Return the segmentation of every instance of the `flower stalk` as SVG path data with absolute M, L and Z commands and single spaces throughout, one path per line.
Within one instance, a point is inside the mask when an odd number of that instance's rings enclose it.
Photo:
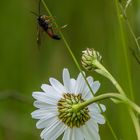
M 131 79 L 130 70 L 129 66 L 128 57 L 126 51 L 127 53 L 127 49 L 125 48 L 127 48 L 125 40 L 124 28 L 123 25 L 120 15 L 119 1 L 118 0 L 114 0 L 116 8 L 118 20 L 120 28 L 120 33 L 122 41 L 122 46 L 123 50 L 122 48 L 124 54 L 124 58 L 126 63 L 126 70 L 128 78 L 128 84 L 130 91 L 131 97 L 134 101 L 133 90 Z M 136 133 L 138 140 L 140 140 L 140 132 L 139 134 L 140 130 L 140 127 L 138 119 L 134 112 L 129 107 L 129 110 L 128 110 L 132 120 Z M 138 46 L 137 42 L 136 43 Z M 117 86 L 116 88 L 118 89 Z M 134 37 L 135 39 L 135 36 Z
M 139 114 L 140 114 L 140 107 L 133 102 L 125 96 L 122 95 L 117 93 L 105 93 L 107 94 L 102 94 L 86 101 L 79 104 L 73 105 L 72 109 L 73 109 L 74 112 L 77 112 L 82 109 L 93 103 L 103 100 L 107 99 L 111 99 L 112 98 L 117 99 L 123 102 L 123 103 L 128 105 Z

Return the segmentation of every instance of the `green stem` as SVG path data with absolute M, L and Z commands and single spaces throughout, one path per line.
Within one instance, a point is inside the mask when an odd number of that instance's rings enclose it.
M 73 105 L 73 110 L 77 112 L 78 111 L 82 109 L 95 102 L 111 98 L 117 99 L 128 105 L 139 114 L 140 114 L 140 107 L 135 104 L 135 103 L 130 100 L 125 96 L 117 93 L 105 93 L 107 94 L 102 94 L 86 101 L 82 103 L 75 105 Z
M 129 65 L 128 60 L 127 52 L 127 48 L 125 40 L 125 36 L 124 34 L 122 20 L 121 22 L 120 12 L 118 0 L 115 0 L 115 4 L 117 12 L 118 20 L 120 28 L 120 32 L 122 41 L 122 46 L 124 54 L 124 58 L 126 62 L 126 70 L 128 78 L 128 86 L 130 90 L 130 94 L 132 99 L 134 100 L 133 91 L 131 78 Z M 135 118 L 137 118 L 134 112 L 132 111 L 134 110 L 128 109 L 130 110 L 129 113 L 131 117 L 132 121 L 133 122 L 136 133 L 138 140 L 140 140 L 140 133 L 139 135 L 140 131 L 140 128 L 138 119 Z
M 132 110 L 130 109 L 129 108 L 129 113 L 132 119 L 136 132 L 138 140 L 140 140 L 140 127 L 138 122 L 140 121 L 138 119 Z
M 62 39 L 64 42 L 64 43 L 68 50 L 70 54 L 78 69 L 81 73 L 84 78 L 87 85 L 91 92 L 94 98 L 94 93 L 87 80 L 78 62 L 71 49 L 62 32 L 60 31 L 62 30 L 59 30 L 60 36 L 61 34 Z M 50 16 L 54 19 L 54 18 L 53 17 L 53 16 L 46 4 L 44 0 L 41 0 L 42 3 L 44 7 Z M 112 135 L 113 135 L 115 140 L 119 140 L 118 139 L 115 133 L 108 120 L 107 119 L 107 123 L 108 125 L 110 129 L 111 127 L 110 131 L 111 129 Z M 54 26 L 55 24 L 56 28 L 60 29 L 59 28 L 58 24 L 55 22 L 55 19 L 54 22 Z M 99 103 L 98 105 L 100 109 L 102 113 L 103 111 L 101 107 Z M 104 114 L 105 118 L 106 118 L 106 117 Z
M 126 11 L 121 4 L 120 2 L 120 5 L 119 3 L 120 7 L 123 17 L 125 21 L 132 36 L 138 49 L 139 52 L 140 50 L 140 46 L 138 40 L 139 40 L 136 36 L 132 28 L 127 16 Z
M 95 60 L 92 62 L 92 64 L 97 66 L 99 68 L 94 70 L 96 71 L 96 72 L 100 74 L 109 79 L 119 92 L 120 93 L 125 96 L 125 93 L 121 87 L 116 80 L 109 72 L 99 61 Z
M 124 59 L 126 63 L 126 72 L 128 79 L 128 86 L 130 90 L 130 95 L 132 100 L 134 100 L 133 92 L 132 83 L 130 71 L 129 63 L 128 59 L 127 48 L 126 44 L 124 31 L 123 28 L 122 20 L 121 19 L 119 6 L 118 3 L 119 5 L 118 0 L 115 0 L 115 4 L 117 12 L 118 20 L 120 28 L 120 32 L 122 44 L 122 48 L 124 55 Z

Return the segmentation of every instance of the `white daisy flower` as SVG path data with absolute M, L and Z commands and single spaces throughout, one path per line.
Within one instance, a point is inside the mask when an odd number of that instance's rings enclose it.
M 49 79 L 51 85 L 43 84 L 41 87 L 43 91 L 44 92 L 33 92 L 33 97 L 37 100 L 34 102 L 34 106 L 39 109 L 31 113 L 32 117 L 39 120 L 35 126 L 39 129 L 44 129 L 41 133 L 41 138 L 45 140 L 56 140 L 59 136 L 63 134 L 63 136 L 62 140 L 100 140 L 98 124 L 104 124 L 105 120 L 101 113 L 100 109 L 96 103 L 94 103 L 83 109 L 77 112 L 73 112 L 72 109 L 72 105 L 74 105 L 85 101 L 93 97 L 81 73 L 78 76 L 76 80 L 72 78 L 70 78 L 70 75 L 68 69 L 64 69 L 63 72 L 63 84 L 62 84 L 58 81 L 56 79 L 52 78 Z M 100 87 L 100 83 L 98 81 L 94 81 L 92 77 L 90 75 L 87 79 L 94 93 L 96 93 Z M 103 104 L 100 105 L 103 111 L 107 110 Z

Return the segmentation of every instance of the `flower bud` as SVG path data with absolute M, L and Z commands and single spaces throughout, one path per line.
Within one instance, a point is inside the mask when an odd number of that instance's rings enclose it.
M 82 66 L 87 70 L 97 69 L 98 67 L 97 68 L 96 64 L 93 63 L 98 61 L 99 62 L 100 62 L 102 58 L 102 56 L 98 53 L 100 52 L 96 51 L 92 48 L 88 48 L 84 51 L 82 51 L 82 58 L 81 63 L 82 61 Z

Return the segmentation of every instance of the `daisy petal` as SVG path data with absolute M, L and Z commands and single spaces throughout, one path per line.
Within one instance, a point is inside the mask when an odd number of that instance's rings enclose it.
M 62 140 L 72 140 L 71 137 L 71 128 L 67 128 L 64 133 Z
M 41 102 L 43 102 L 49 104 L 56 105 L 57 103 L 57 101 L 56 103 L 57 99 L 48 97 L 48 95 L 46 93 L 42 92 L 33 92 L 32 96 L 37 100 Z
M 84 140 L 84 137 L 82 132 L 81 129 L 77 128 L 73 128 L 72 135 L 72 140 L 79 140 L 77 139 L 81 140 Z
M 100 105 L 101 107 L 103 112 L 107 111 L 106 110 L 106 109 L 105 105 L 101 104 Z
M 85 99 L 89 99 L 93 97 L 91 92 L 86 82 L 85 85 L 84 89 L 82 93 L 82 97 Z M 90 75 L 88 78 L 87 76 L 87 81 L 90 86 L 93 84 L 93 79 Z
M 100 124 L 104 124 L 105 123 L 105 119 L 103 115 L 99 114 L 93 114 L 92 117 L 96 122 Z
M 75 92 L 75 94 L 82 93 L 83 90 L 85 86 L 85 81 L 83 77 L 82 73 L 80 73 L 77 78 L 75 88 L 74 94 Z
M 97 81 L 93 82 L 93 84 L 91 86 L 92 89 L 95 94 L 98 90 L 100 86 L 100 82 L 98 81 Z
M 39 120 L 36 125 L 37 128 L 40 129 L 48 127 L 53 123 L 58 121 L 58 119 L 56 115 L 57 114 L 50 113 L 44 118 Z
M 32 118 L 39 119 L 46 117 L 46 116 L 48 112 L 45 110 L 41 110 L 39 109 L 31 113 Z
M 48 91 L 49 93 L 50 88 L 52 88 L 50 85 L 46 84 L 42 84 L 41 87 L 42 90 L 47 93 Z
M 48 104 L 40 101 L 34 101 L 33 105 L 37 108 L 47 108 Z
M 88 123 L 85 124 L 87 125 L 84 125 L 82 129 L 83 129 L 83 133 L 84 133 L 85 140 L 100 140 L 99 134 L 95 131 L 94 130 L 93 126 L 95 126 L 91 123 L 86 124 Z
M 70 82 L 70 93 L 74 93 L 75 91 L 76 80 L 75 79 L 71 79 Z
M 41 88 L 42 88 L 43 91 L 47 93 L 48 96 L 59 99 L 62 97 L 61 94 L 60 94 L 51 86 L 46 84 L 42 84 Z
M 64 69 L 63 72 L 63 77 L 62 75 L 63 79 L 64 87 L 66 88 L 68 93 L 70 92 L 70 75 L 68 69 Z
M 62 122 L 58 121 L 56 123 L 52 123 L 49 127 L 44 129 L 41 133 L 41 138 L 44 138 L 44 140 L 55 140 L 63 133 L 66 128 L 66 127 Z
M 106 108 L 103 104 L 99 104 L 99 105 L 95 103 L 94 103 L 88 106 L 89 109 L 90 110 L 90 112 L 93 112 L 93 114 L 96 114 L 96 113 L 101 113 L 102 111 L 105 112 Z M 101 107 L 101 109 L 100 108 Z M 100 106 L 99 105 L 100 105 Z M 102 109 L 102 110 L 101 110 Z
M 92 84 L 94 80 L 93 77 L 89 76 L 87 78 L 88 83 L 91 84 Z
M 52 86 L 56 91 L 62 95 L 64 93 L 66 93 L 66 90 L 64 86 L 57 80 L 53 78 L 51 78 L 49 79 Z

